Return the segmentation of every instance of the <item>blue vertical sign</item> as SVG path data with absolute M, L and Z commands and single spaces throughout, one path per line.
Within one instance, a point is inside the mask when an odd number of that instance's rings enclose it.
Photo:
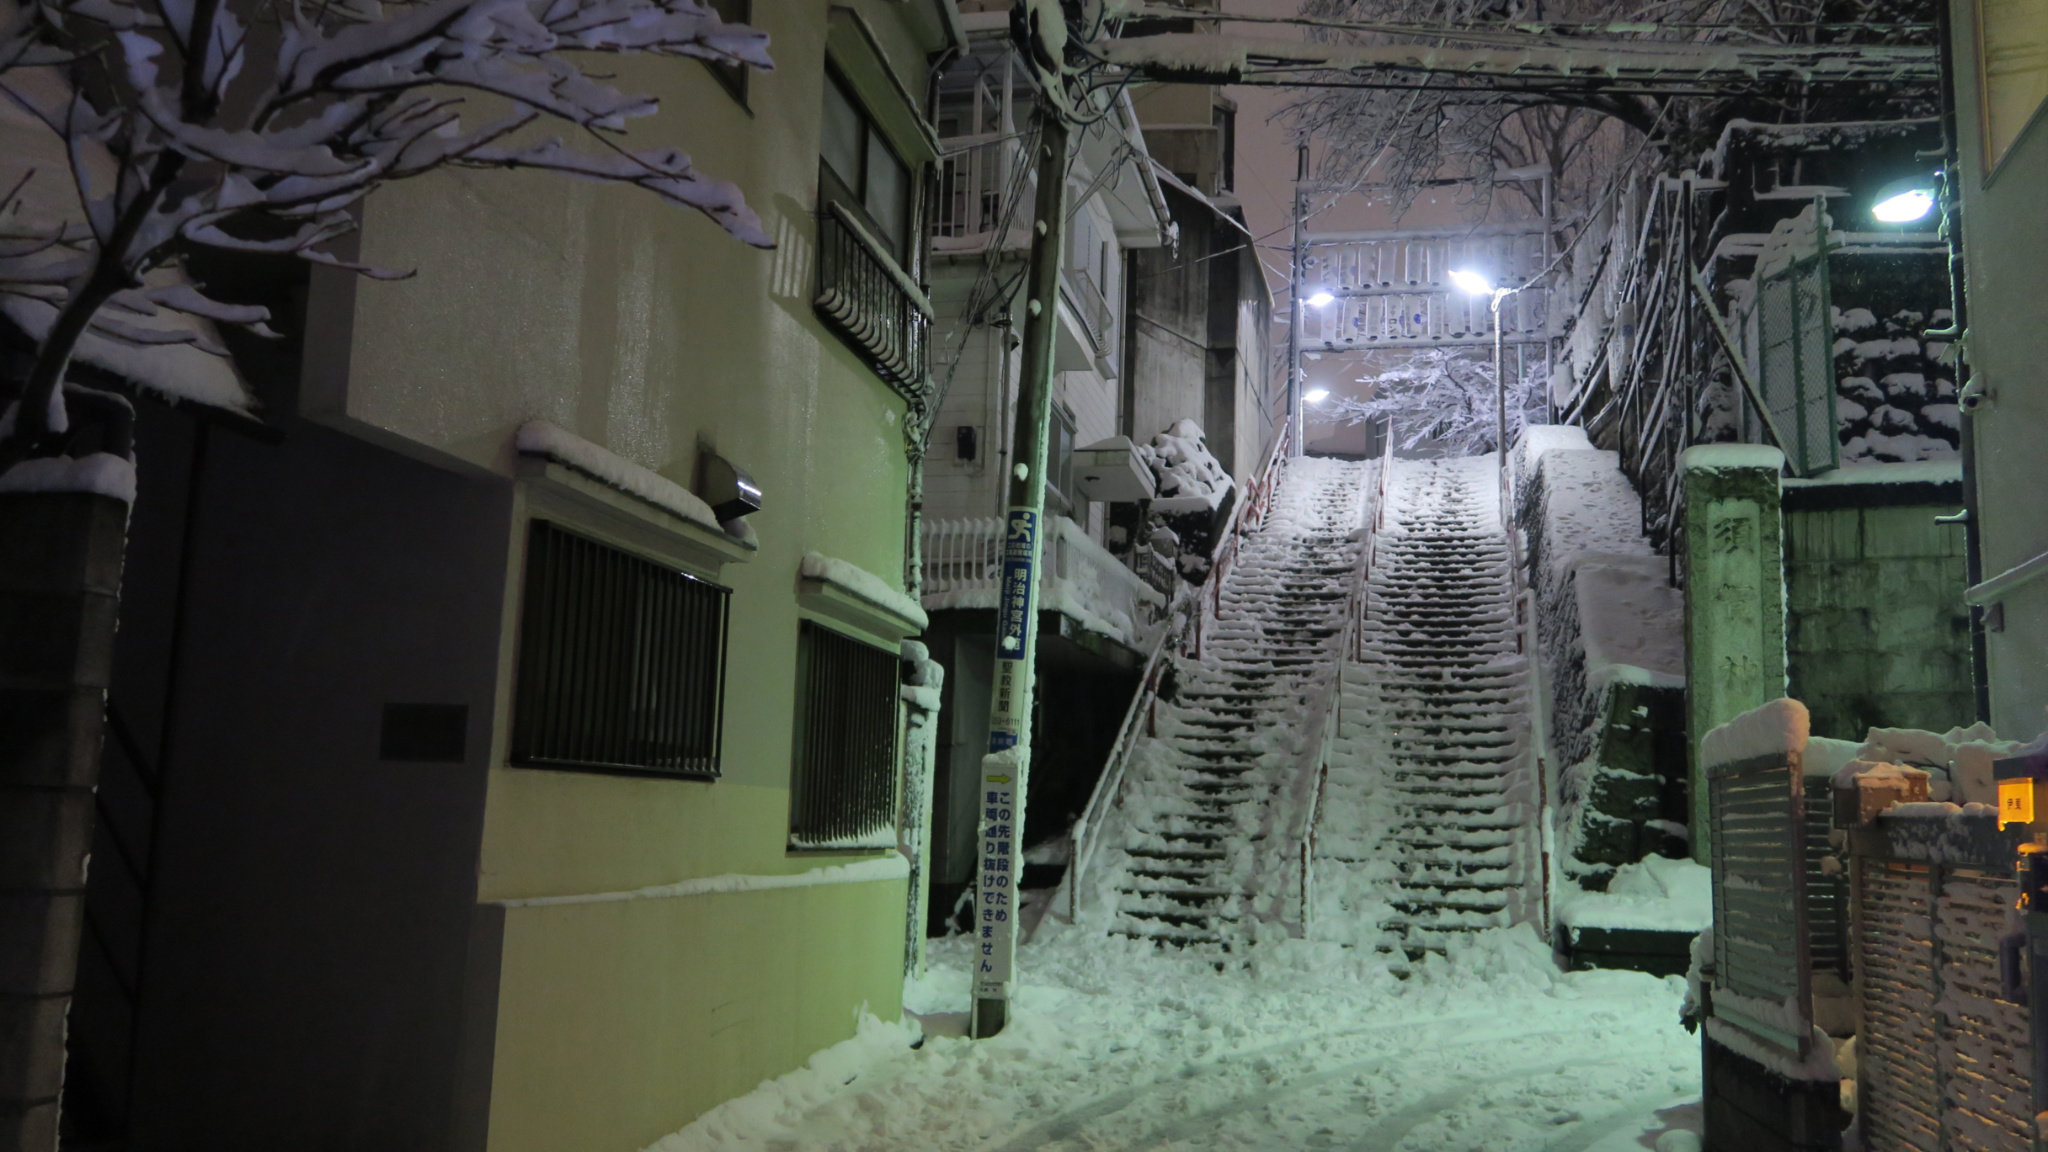
M 1016 894 L 1018 833 L 1023 819 L 1017 803 L 1024 766 L 1020 745 L 1029 708 L 1026 658 L 1036 585 L 1039 513 L 1027 508 L 1010 508 L 1006 519 L 996 624 L 995 681 L 990 720 L 989 757 L 984 761 L 981 800 L 979 885 L 974 931 L 978 944 L 974 994 L 981 998 L 1007 998 L 1014 952 L 1014 903 Z
M 991 711 L 990 752 L 1001 752 L 1017 744 L 1021 736 L 1020 679 L 1033 608 L 1036 581 L 1038 513 L 1026 508 L 1011 508 L 1007 515 L 997 609 L 995 687 L 994 704 Z

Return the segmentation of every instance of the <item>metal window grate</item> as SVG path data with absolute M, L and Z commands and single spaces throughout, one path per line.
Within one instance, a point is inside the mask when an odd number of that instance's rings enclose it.
M 889 259 L 863 238 L 853 211 L 834 201 L 818 216 L 818 291 L 813 304 L 825 322 L 847 340 L 866 363 L 886 381 L 901 388 L 915 388 L 924 373 L 930 317 L 891 271 Z
M 895 789 L 900 663 L 897 655 L 808 621 L 800 622 L 798 692 L 789 844 L 800 849 L 891 848 L 895 843 Z
M 511 760 L 523 765 L 702 777 L 718 775 L 729 589 L 567 531 L 549 522 L 534 520 L 530 529 Z
M 1848 929 L 1848 889 L 1846 871 L 1839 866 L 1846 853 L 1838 854 L 1831 841 L 1833 798 L 1828 778 L 1816 776 L 1805 780 L 1805 827 L 1806 905 L 1811 963 L 1815 971 L 1832 971 L 1847 981 L 1851 976 L 1846 940 Z M 1838 864 L 1832 874 L 1824 862 L 1833 856 Z

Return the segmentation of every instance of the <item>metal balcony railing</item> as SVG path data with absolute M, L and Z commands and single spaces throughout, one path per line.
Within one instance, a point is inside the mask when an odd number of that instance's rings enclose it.
M 900 389 L 917 390 L 926 372 L 928 333 L 933 311 L 927 298 L 850 209 L 834 202 L 819 217 L 818 250 L 818 293 L 813 304 L 822 319 L 849 343 L 880 376 Z
M 1087 332 L 1095 356 L 1099 358 L 1109 357 L 1115 349 L 1115 312 L 1103 291 L 1086 272 L 1067 267 L 1062 272 L 1060 291 L 1062 297 Z
M 934 238 L 967 239 L 992 233 L 1000 226 L 1004 198 L 1024 165 L 1019 140 L 996 133 L 946 140 L 947 152 L 939 161 L 932 230 Z M 1030 177 L 1027 171 L 1023 178 L 1028 185 Z
M 1063 611 L 1086 626 L 1135 646 L 1152 630 L 1165 606 L 1167 598 L 1064 516 L 1049 516 L 1040 568 L 1039 607 Z M 923 527 L 923 592 L 926 609 L 992 607 L 996 604 L 1002 553 L 1003 521 L 995 517 L 927 520 Z

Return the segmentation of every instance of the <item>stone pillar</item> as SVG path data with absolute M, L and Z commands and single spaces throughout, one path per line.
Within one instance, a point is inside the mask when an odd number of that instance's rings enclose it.
M 116 624 L 128 505 L 117 498 L 85 493 L 0 493 L 0 713 L 0 1152 L 52 1152 L 57 1146 L 59 1098 L 65 1061 L 65 1029 L 83 920 L 85 872 L 94 826 L 94 801 Z
M 1778 449 L 1755 445 L 1701 445 L 1686 450 L 1682 460 L 1686 521 L 1686 651 L 1690 832 L 1693 858 L 1703 864 L 1710 860 L 1705 785 L 1699 760 L 1699 741 L 1710 728 L 1787 694 L 1784 589 L 1780 510 L 1780 476 L 1785 458 Z

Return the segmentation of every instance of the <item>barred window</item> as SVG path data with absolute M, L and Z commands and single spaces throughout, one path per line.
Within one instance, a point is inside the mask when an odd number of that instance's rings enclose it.
M 806 620 L 800 623 L 794 758 L 789 843 L 795 849 L 885 848 L 895 845 L 895 788 L 900 662 L 896 654 Z
M 718 775 L 729 588 L 581 536 L 546 521 L 534 520 L 530 528 L 511 754 L 513 763 L 537 767 L 705 777 Z

